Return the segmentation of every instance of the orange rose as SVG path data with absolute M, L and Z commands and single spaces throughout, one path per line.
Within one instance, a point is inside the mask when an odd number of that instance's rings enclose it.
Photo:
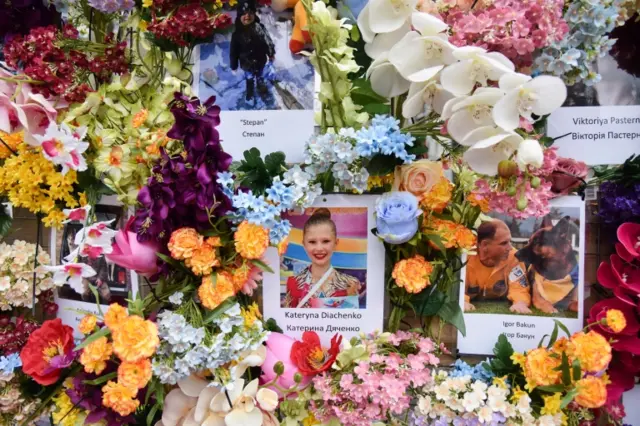
M 200 276 L 211 274 L 213 267 L 218 267 L 220 263 L 216 256 L 215 248 L 208 244 L 203 244 L 202 246 L 194 251 L 191 257 L 186 258 L 185 263 L 192 271 L 195 275 Z
M 101 337 L 88 345 L 84 348 L 80 357 L 80 363 L 84 366 L 84 370 L 88 373 L 94 373 L 98 375 L 106 368 L 106 361 L 108 361 L 112 354 L 113 350 L 111 345 L 106 337 Z
M 84 334 L 90 334 L 93 332 L 96 327 L 97 323 L 97 318 L 93 315 L 85 315 L 82 319 L 78 327 L 79 331 Z
M 174 231 L 171 235 L 170 240 L 167 246 L 173 258 L 177 260 L 183 260 L 191 257 L 195 251 L 201 247 L 203 243 L 203 236 L 197 233 L 197 231 L 193 228 L 181 228 Z
M 112 332 L 114 353 L 123 361 L 130 362 L 135 362 L 152 356 L 159 344 L 159 340 L 157 326 L 152 322 L 135 315 L 132 315 L 125 320 L 119 328 Z
M 109 381 L 102 389 L 103 394 L 102 399 L 103 406 L 110 408 L 122 416 L 126 416 L 133 413 L 139 407 L 140 403 L 135 397 L 136 397 L 138 390 L 123 385 L 112 381 Z
M 532 390 L 538 386 L 544 386 L 556 384 L 560 379 L 561 375 L 560 371 L 555 370 L 561 363 L 560 358 L 552 357 L 550 352 L 545 348 L 541 347 L 533 350 L 527 353 L 525 363 L 524 374 L 527 381 L 527 389 Z
M 413 162 L 412 164 L 396 167 L 395 171 L 393 189 L 395 191 L 408 191 L 419 198 L 426 194 L 438 181 L 443 175 L 442 163 L 429 160 L 423 159 Z
M 607 397 L 606 382 L 602 378 L 594 376 L 588 376 L 576 382 L 576 387 L 578 391 L 578 395 L 576 396 L 575 400 L 580 406 L 593 409 L 601 407 L 605 404 Z
M 607 339 L 598 333 L 592 330 L 587 333 L 581 332 L 575 334 L 571 337 L 568 349 L 568 354 L 579 360 L 582 370 L 592 373 L 596 373 L 602 371 L 607 368 L 612 358 L 612 349 Z
M 134 362 L 123 362 L 118 368 L 118 383 L 133 389 L 141 389 L 145 387 L 150 380 L 152 376 L 151 361 L 147 358 Z
M 406 291 L 410 293 L 419 293 L 425 288 L 430 285 L 430 275 L 433 270 L 433 266 L 420 255 L 417 255 L 411 258 L 399 261 L 394 267 L 392 275 L 399 287 L 405 288 Z
M 236 291 L 234 287 L 233 276 L 227 271 L 217 272 L 216 284 L 214 284 L 210 275 L 203 277 L 202 282 L 198 290 L 198 295 L 201 301 L 202 305 L 209 309 L 213 310 L 222 303 L 226 299 L 235 295 Z
M 105 324 L 112 332 L 119 327 L 122 323 L 128 316 L 128 314 L 125 308 L 118 304 L 115 303 L 110 305 L 104 317 Z
M 432 188 L 423 197 L 420 203 L 421 207 L 426 211 L 430 210 L 435 212 L 440 213 L 447 207 L 451 199 L 454 186 L 446 177 L 442 176 Z
M 244 221 L 239 225 L 237 230 L 234 235 L 235 247 L 239 254 L 246 259 L 261 259 L 269 246 L 269 230 L 257 225 Z

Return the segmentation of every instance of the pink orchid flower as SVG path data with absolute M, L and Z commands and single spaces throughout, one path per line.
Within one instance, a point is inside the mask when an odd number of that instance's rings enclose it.
M 115 237 L 115 241 L 112 247 L 112 253 L 106 255 L 107 260 L 115 264 L 135 271 L 143 276 L 149 277 L 157 272 L 157 258 L 156 254 L 160 248 L 156 243 L 150 242 L 142 243 L 138 241 L 136 233 L 130 230 L 132 223 L 135 218 L 131 217 L 124 228 L 117 233 Z
M 640 224 L 632 223 L 624 223 L 617 229 L 617 236 L 619 241 L 616 245 L 616 251 L 621 258 L 628 262 L 632 262 L 635 260 L 640 260 Z
M 597 271 L 597 278 L 599 283 L 605 287 L 611 289 L 618 298 L 628 304 L 635 307 L 638 303 L 637 297 L 640 293 L 640 270 L 625 262 L 620 256 L 614 254 L 610 256 L 610 263 L 602 262 Z
M 295 341 L 294 339 L 278 332 L 271 332 L 266 343 L 267 348 L 267 352 L 265 360 L 262 366 L 263 373 L 261 377 L 261 383 L 266 383 L 271 381 L 277 376 L 273 369 L 276 363 L 281 362 L 284 366 L 284 373 L 278 379 L 276 383 L 283 388 L 287 388 L 295 386 L 294 375 L 299 372 L 298 368 L 291 362 L 291 349 Z M 310 382 L 310 376 L 303 379 L 301 386 Z M 279 390 L 278 395 L 282 396 Z
M 62 223 L 67 223 L 73 221 L 86 222 L 87 217 L 91 207 L 90 205 L 85 205 L 84 207 L 72 209 L 64 209 L 63 212 L 67 219 Z

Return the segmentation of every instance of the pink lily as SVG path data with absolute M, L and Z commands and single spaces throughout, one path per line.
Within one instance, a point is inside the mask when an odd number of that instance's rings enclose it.
M 159 246 L 155 243 L 151 242 L 142 243 L 138 241 L 136 233 L 129 230 L 135 217 L 131 217 L 124 228 L 117 233 L 115 237 L 115 241 L 112 246 L 112 253 L 105 255 L 108 261 L 128 269 L 134 270 L 141 275 L 148 277 L 157 272 L 157 258 L 156 254 L 159 250 Z

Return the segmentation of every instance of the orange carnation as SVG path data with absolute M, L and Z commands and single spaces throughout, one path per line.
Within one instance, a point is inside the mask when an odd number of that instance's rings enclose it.
M 607 339 L 598 333 L 592 330 L 587 333 L 581 332 L 574 334 L 571 338 L 568 349 L 568 354 L 579 360 L 582 370 L 587 372 L 594 373 L 602 371 L 608 366 L 612 356 L 612 349 Z
M 125 308 L 118 304 L 115 303 L 110 305 L 104 317 L 105 324 L 112 332 L 116 329 L 128 318 L 128 314 Z
M 289 241 L 288 237 L 286 237 L 280 241 L 277 246 L 278 251 L 278 255 L 281 257 L 285 254 L 288 248 Z
M 84 334 L 88 334 L 92 333 L 95 329 L 97 324 L 97 318 L 93 315 L 85 315 L 80 322 L 78 328 L 80 332 Z
M 476 246 L 477 239 L 475 234 L 471 230 L 460 224 L 459 224 L 457 228 L 455 233 L 455 237 L 458 247 L 459 247 L 465 250 L 470 250 Z
M 239 291 L 247 282 L 249 280 L 251 271 L 251 265 L 247 263 L 244 263 L 240 266 L 232 271 L 232 279 L 235 292 Z
M 135 315 L 131 315 L 121 325 L 121 326 L 112 332 L 114 353 L 123 361 L 130 362 L 135 362 L 152 356 L 159 344 L 159 340 L 157 326 L 152 322 Z
M 235 247 L 238 253 L 243 257 L 247 259 L 258 259 L 262 258 L 269 245 L 269 230 L 257 225 L 244 221 L 239 225 L 237 230 L 234 235 L 235 243 Z
M 106 337 L 101 337 L 88 345 L 84 348 L 80 357 L 80 363 L 84 366 L 84 370 L 88 373 L 94 373 L 99 375 L 106 367 L 106 362 L 111 356 L 113 352 L 112 346 Z
M 561 363 L 560 358 L 552 357 L 550 352 L 545 348 L 541 347 L 533 350 L 527 353 L 525 363 L 524 374 L 527 381 L 527 389 L 532 390 L 538 386 L 544 386 L 556 384 L 560 380 L 561 372 L 555 370 Z
M 149 114 L 147 109 L 143 109 L 142 110 L 135 114 L 132 120 L 132 126 L 135 128 L 141 127 L 145 122 L 147 119 Z
M 594 376 L 588 376 L 576 382 L 576 387 L 578 391 L 578 395 L 576 396 L 575 400 L 580 406 L 593 409 L 601 407 L 605 404 L 607 397 L 606 382 L 602 378 Z
M 606 325 L 615 333 L 619 333 L 625 329 L 627 324 L 626 319 L 624 315 L 620 310 L 616 309 L 609 309 L 606 313 Z
M 430 285 L 430 275 L 433 270 L 433 266 L 420 255 L 417 255 L 411 258 L 399 261 L 394 267 L 392 275 L 399 287 L 405 288 L 406 291 L 410 293 L 419 293 L 425 288 Z
M 118 383 L 133 389 L 141 389 L 145 387 L 150 380 L 152 376 L 151 361 L 147 358 L 134 362 L 123 362 L 118 368 Z
M 110 408 L 114 411 L 122 416 L 126 416 L 133 413 L 139 407 L 140 403 L 135 397 L 136 397 L 138 391 L 137 389 L 128 387 L 122 384 L 109 381 L 102 389 L 103 394 L 102 399 L 103 406 Z
M 557 354 L 561 356 L 563 352 L 568 354 L 569 355 L 568 351 L 569 347 L 569 341 L 570 340 L 565 337 L 560 337 L 554 343 L 551 349 L 552 352 Z M 572 361 L 572 359 L 569 360 Z
M 208 244 L 203 244 L 202 246 L 194 251 L 193 252 L 191 257 L 186 258 L 185 262 L 188 267 L 190 267 L 193 273 L 198 276 L 211 274 L 213 267 L 218 267 L 220 263 L 216 256 L 215 248 Z
M 206 243 L 212 247 L 220 247 L 222 246 L 222 242 L 220 237 L 219 236 L 216 236 L 212 237 L 208 237 L 205 241 Z
M 441 176 L 434 186 L 423 197 L 420 202 L 421 206 L 424 210 L 429 210 L 440 213 L 446 208 L 451 199 L 454 186 L 445 176 Z
M 213 310 L 228 298 L 234 296 L 236 292 L 233 281 L 233 276 L 227 271 L 217 272 L 217 277 L 215 285 L 210 275 L 203 277 L 201 285 L 198 290 L 198 294 L 201 301 L 202 305 L 209 309 Z
M 489 199 L 486 197 L 473 193 L 472 193 L 468 195 L 467 199 L 472 206 L 479 207 L 482 212 L 485 213 L 489 212 Z
M 191 257 L 194 253 L 197 250 L 202 246 L 204 237 L 196 232 L 195 228 L 179 228 L 172 233 L 168 244 L 168 248 L 172 257 L 177 260 L 183 260 Z

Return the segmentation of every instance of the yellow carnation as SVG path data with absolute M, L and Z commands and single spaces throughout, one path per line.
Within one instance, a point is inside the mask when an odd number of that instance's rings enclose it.
M 569 357 L 568 349 L 570 341 L 566 337 L 562 337 L 558 339 L 554 343 L 551 349 L 552 352 L 557 354 L 561 356 L 563 352 L 564 353 L 568 353 L 567 354 Z
M 196 276 L 210 275 L 214 267 L 218 267 L 220 263 L 216 256 L 216 253 L 214 248 L 208 244 L 202 244 L 199 248 L 194 251 L 191 256 L 186 258 L 185 263 L 192 271 Z
M 560 358 L 556 357 L 552 357 L 550 352 L 545 348 L 541 347 L 533 350 L 527 353 L 525 363 L 524 374 L 527 381 L 527 389 L 532 390 L 538 386 L 545 386 L 557 384 L 561 376 L 561 371 L 554 370 L 561 364 Z
M 168 248 L 172 257 L 177 260 L 183 260 L 192 257 L 195 251 L 202 247 L 203 243 L 203 236 L 197 233 L 197 231 L 193 228 L 179 228 L 172 233 L 168 244 Z
M 113 352 L 112 346 L 106 337 L 101 337 L 88 345 L 84 348 L 80 357 L 80 363 L 84 366 L 84 370 L 88 373 L 94 373 L 99 375 L 106 367 L 106 361 L 108 361 Z
M 593 409 L 601 407 L 605 404 L 607 397 L 606 382 L 602 378 L 594 376 L 588 376 L 576 382 L 576 388 L 578 392 L 575 400 L 580 406 Z
M 626 319 L 624 315 L 620 310 L 614 309 L 609 309 L 606 313 L 606 325 L 615 333 L 619 333 L 625 329 L 627 324 Z
M 411 258 L 399 261 L 394 267 L 392 275 L 398 286 L 403 288 L 410 293 L 419 293 L 425 288 L 430 285 L 430 275 L 434 267 L 420 255 L 417 255 Z
M 215 286 L 210 275 L 203 277 L 202 283 L 198 290 L 198 295 L 203 306 L 212 310 L 221 304 L 226 299 L 235 295 L 236 293 L 234 286 L 232 275 L 228 271 L 223 271 L 216 274 L 217 275 Z
M 608 366 L 612 356 L 612 349 L 607 339 L 598 333 L 592 330 L 587 333 L 580 332 L 573 335 L 568 346 L 568 354 L 574 358 L 579 360 L 582 370 L 587 372 L 594 373 L 602 371 Z
M 243 257 L 247 259 L 258 259 L 262 258 L 269 245 L 269 230 L 257 225 L 248 223 L 246 220 L 239 225 L 237 230 L 234 235 L 235 247 L 238 253 Z
M 97 318 L 93 315 L 85 315 L 80 322 L 78 328 L 80 332 L 84 334 L 88 334 L 92 333 L 95 329 L 97 324 Z
M 104 317 L 105 324 L 112 332 L 116 329 L 128 318 L 128 314 L 125 308 L 118 304 L 115 303 L 110 305 Z
M 134 397 L 136 397 L 138 390 L 112 381 L 109 381 L 102 389 L 103 394 L 102 399 L 103 406 L 110 408 L 114 411 L 122 416 L 126 416 L 133 413 L 141 403 Z
M 118 383 L 126 386 L 130 388 L 141 389 L 145 387 L 150 380 L 152 376 L 151 362 L 147 357 L 136 362 L 123 362 L 118 368 Z
M 421 206 L 424 210 L 429 210 L 440 213 L 446 208 L 451 199 L 454 186 L 446 177 L 442 176 L 430 190 L 423 197 L 420 202 Z
M 159 344 L 159 340 L 157 326 L 152 322 L 135 315 L 132 315 L 122 322 L 121 326 L 112 332 L 114 353 L 123 361 L 130 362 L 135 362 L 152 356 Z

